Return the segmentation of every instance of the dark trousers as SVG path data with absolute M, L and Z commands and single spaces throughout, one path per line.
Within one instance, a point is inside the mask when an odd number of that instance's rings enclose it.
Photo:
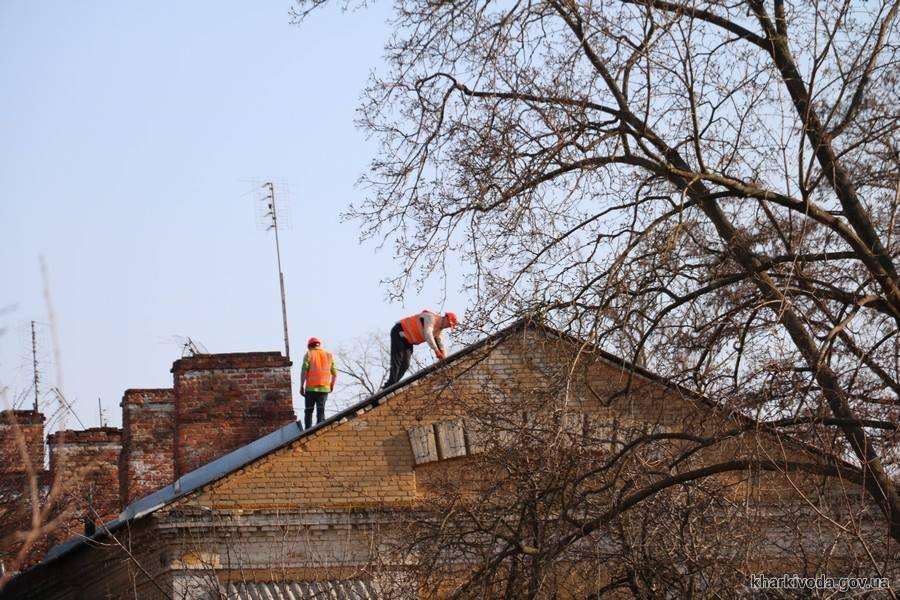
M 321 423 L 325 419 L 324 412 L 325 404 L 328 396 L 328 392 L 307 391 L 305 398 L 305 429 L 309 429 L 311 426 L 313 409 L 316 408 L 317 416 L 317 424 Z
M 402 330 L 401 326 L 398 322 L 391 330 L 390 335 L 391 344 L 390 371 L 388 379 L 382 389 L 389 387 L 398 382 L 409 368 L 413 351 L 413 347 L 405 338 L 400 335 Z

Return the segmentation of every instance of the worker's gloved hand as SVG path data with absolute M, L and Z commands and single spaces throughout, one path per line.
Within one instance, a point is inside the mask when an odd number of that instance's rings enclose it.
M 305 389 L 301 389 L 300 391 L 300 395 L 305 398 L 306 397 L 306 393 Z
M 441 360 L 445 358 L 445 353 L 440 350 L 436 350 L 436 352 L 435 352 L 438 359 L 442 359 Z

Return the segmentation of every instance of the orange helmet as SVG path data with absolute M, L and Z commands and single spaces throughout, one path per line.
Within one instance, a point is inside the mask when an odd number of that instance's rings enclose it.
M 314 337 L 310 337 L 307 343 L 307 347 L 310 348 L 314 345 L 321 345 L 321 341 L 318 338 Z
M 457 316 L 454 312 L 449 311 L 445 313 L 445 317 L 447 320 L 449 327 L 453 327 L 457 325 L 458 321 Z

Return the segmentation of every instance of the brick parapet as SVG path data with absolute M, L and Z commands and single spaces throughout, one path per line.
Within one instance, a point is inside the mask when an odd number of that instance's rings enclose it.
M 61 484 L 63 492 L 63 503 L 70 506 L 70 516 L 54 534 L 55 542 L 83 532 L 83 522 L 85 517 L 102 523 L 115 518 L 119 511 L 119 486 L 118 467 L 122 433 L 121 429 L 109 427 L 98 427 L 81 431 L 71 430 L 60 431 L 47 436 L 50 449 L 50 481 Z
M 120 444 L 122 432 L 121 428 L 107 427 L 96 427 L 83 430 L 62 430 L 52 433 L 47 436 L 48 444 L 52 447 L 74 447 L 94 445 L 113 444 Z
M 27 471 L 25 463 L 22 459 L 21 448 L 15 432 L 17 427 L 24 442 L 32 469 L 38 472 L 43 469 L 45 449 L 44 442 L 44 427 L 45 417 L 41 412 L 30 410 L 5 410 L 0 412 L 0 474 L 21 474 Z
M 121 403 L 123 418 L 122 449 L 119 460 L 119 485 L 120 503 L 122 507 L 167 485 L 174 481 L 175 413 L 175 389 L 128 389 L 124 394 Z
M 24 544 L 18 535 L 27 530 L 32 518 L 33 508 L 32 502 L 36 492 L 40 504 L 47 477 L 44 468 L 44 428 L 45 416 L 38 411 L 28 410 L 0 410 L 0 559 L 5 565 L 18 564 L 19 569 L 29 567 L 39 561 L 49 547 L 45 535 L 37 538 L 23 556 L 19 557 Z M 38 486 L 35 490 L 29 477 L 29 471 L 37 476 Z M 22 454 L 23 441 L 27 459 Z
M 175 478 L 296 420 L 291 391 L 291 361 L 275 351 L 209 355 L 199 355 L 178 360 L 173 365 L 175 401 Z

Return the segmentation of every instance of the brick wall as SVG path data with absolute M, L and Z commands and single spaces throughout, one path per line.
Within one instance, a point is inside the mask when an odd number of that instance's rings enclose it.
M 122 410 L 122 449 L 119 461 L 119 483 L 120 503 L 122 507 L 173 482 L 175 471 L 175 396 L 173 389 L 130 389 L 125 391 L 121 404 Z
M 121 448 L 121 430 L 117 428 L 99 427 L 81 431 L 67 430 L 56 432 L 47 437 L 50 451 L 50 480 L 61 485 L 60 505 L 69 508 L 70 516 L 59 530 L 55 530 L 53 536 L 56 542 L 84 532 L 84 518 L 100 523 L 110 521 L 119 514 L 119 488 L 118 465 Z
M 172 587 L 170 578 L 167 574 L 166 544 L 172 542 L 161 538 L 156 530 L 150 535 L 145 534 L 149 520 L 139 520 L 126 530 L 119 530 L 116 535 L 129 549 L 132 559 L 125 558 L 121 549 L 115 543 L 103 543 L 92 545 L 89 552 L 74 552 L 60 560 L 39 564 L 24 577 L 14 578 L 3 591 L 2 598 L 29 600 L 86 600 L 101 599 L 132 600 L 170 600 L 175 597 L 171 592 Z
M 45 418 L 43 414 L 30 410 L 5 410 L 0 413 L 0 560 L 8 568 L 16 565 L 22 542 L 18 534 L 28 530 L 32 513 L 32 500 L 34 491 L 38 493 L 39 507 L 43 494 L 41 483 L 44 466 L 44 445 L 43 430 Z M 19 567 L 26 567 L 37 562 L 46 550 L 46 540 L 38 539 L 31 552 L 26 555 Z M 20 442 L 24 442 L 28 460 L 33 473 L 38 476 L 38 490 L 33 489 L 33 482 L 29 478 Z
M 36 472 L 43 470 L 44 458 L 44 438 L 43 434 L 45 418 L 42 413 L 31 410 L 5 410 L 0 413 L 0 475 L 21 474 L 27 472 L 13 423 L 17 426 L 25 444 L 32 469 Z
M 175 444 L 175 477 L 179 476 L 295 420 L 291 392 L 290 361 L 277 352 L 244 353 L 201 355 L 180 359 L 173 364 L 176 421 Z

